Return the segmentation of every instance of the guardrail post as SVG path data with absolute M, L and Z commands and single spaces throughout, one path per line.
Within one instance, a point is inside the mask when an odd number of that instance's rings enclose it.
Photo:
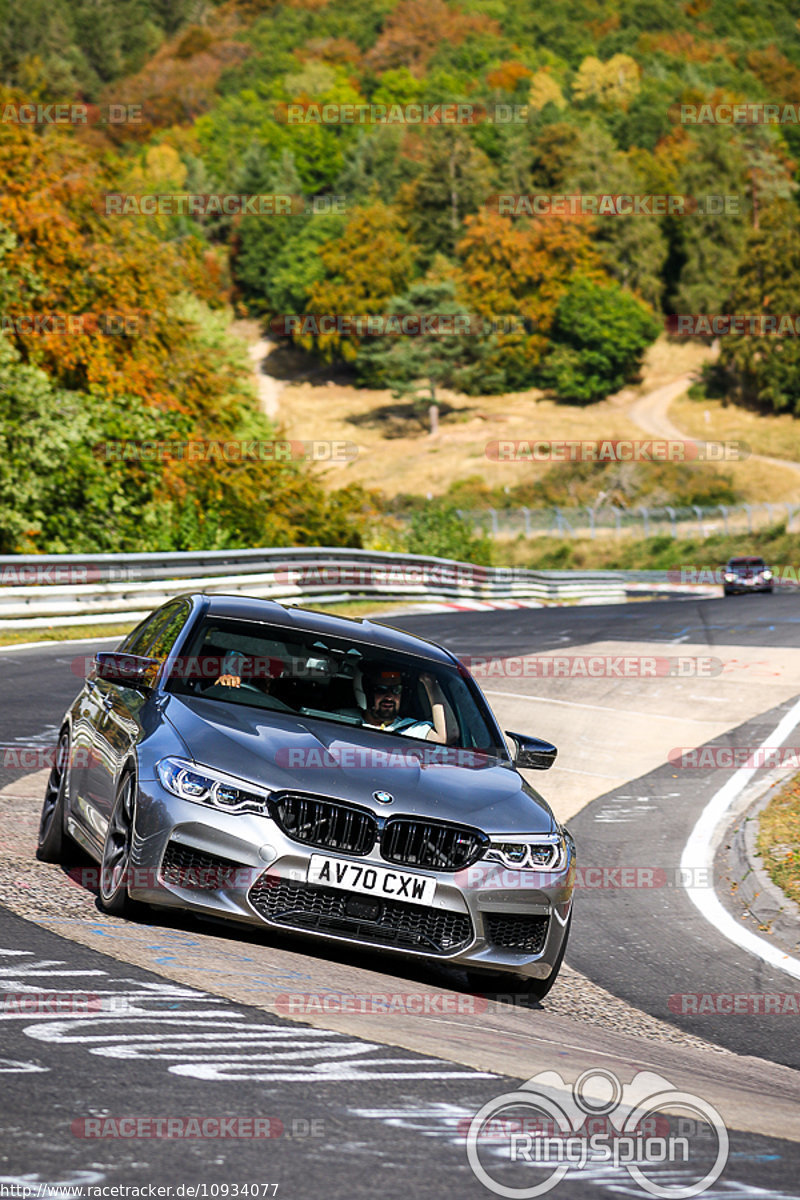
M 649 538 L 649 512 L 648 508 L 644 506 L 639 506 L 638 511 L 642 513 L 643 519 L 643 530 L 645 538 Z
M 723 505 L 718 505 L 719 509 L 723 516 L 724 528 L 726 536 L 729 535 L 728 510 L 727 506 Z
M 612 505 L 610 510 L 613 514 L 615 522 L 615 529 L 617 536 L 621 536 L 622 531 L 621 520 L 622 510 Z
M 704 535 L 703 527 L 702 518 L 703 511 L 701 507 L 697 506 L 692 506 L 695 513 L 697 515 L 699 532 L 701 539 Z
M 521 510 L 522 511 L 524 520 L 525 536 L 530 538 L 531 532 L 530 509 L 523 506 Z
M 764 506 L 768 512 L 768 516 L 770 524 L 772 524 L 774 520 L 773 513 L 773 505 L 769 503 L 765 503 Z
M 746 504 L 743 506 L 747 516 L 748 533 L 752 534 L 753 530 L 752 525 L 752 505 Z
M 674 509 L 666 505 L 666 510 L 669 516 L 671 525 L 671 535 L 674 540 L 677 536 L 676 514 Z
M 554 511 L 556 520 L 556 528 L 558 536 L 564 538 L 564 522 L 560 508 L 556 507 Z
M 499 534 L 498 517 L 497 510 L 493 508 L 489 509 L 492 531 L 492 536 L 495 540 Z
M 587 512 L 589 517 L 590 535 L 591 540 L 595 538 L 595 511 L 591 506 L 587 506 Z

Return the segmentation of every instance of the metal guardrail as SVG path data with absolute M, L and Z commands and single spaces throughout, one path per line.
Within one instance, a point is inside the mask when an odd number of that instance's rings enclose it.
M 403 600 L 536 601 L 541 603 L 624 602 L 629 584 L 660 585 L 666 581 L 665 572 L 551 571 L 487 567 L 433 557 L 333 548 L 290 548 L 153 554 L 0 556 L 0 628 L 35 628 L 42 625 L 102 623 L 122 619 L 138 619 L 166 600 L 189 590 L 248 594 L 294 604 L 311 599 L 321 602 L 374 597 Z

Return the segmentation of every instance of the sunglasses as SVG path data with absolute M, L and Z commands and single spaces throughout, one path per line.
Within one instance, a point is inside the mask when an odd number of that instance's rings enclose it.
M 375 684 L 374 688 L 375 694 L 385 694 L 400 695 L 402 692 L 402 683 L 389 685 L 385 684 Z

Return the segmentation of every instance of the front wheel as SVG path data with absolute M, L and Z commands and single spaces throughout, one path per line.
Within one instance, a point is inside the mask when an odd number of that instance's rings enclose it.
M 65 832 L 65 801 L 69 775 L 70 736 L 65 729 L 60 736 L 53 765 L 49 777 L 41 812 L 36 854 L 39 860 L 59 864 L 64 858 L 68 836 Z
M 133 774 L 127 771 L 120 783 L 106 833 L 101 862 L 99 888 L 99 902 L 103 910 L 110 914 L 118 916 L 130 916 L 136 908 L 128 893 L 128 885 L 135 812 L 135 787 Z

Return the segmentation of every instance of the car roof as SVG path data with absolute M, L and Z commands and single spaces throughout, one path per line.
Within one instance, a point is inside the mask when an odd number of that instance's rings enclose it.
M 245 596 L 214 593 L 192 593 L 192 600 L 203 603 L 206 615 L 214 617 L 263 621 L 323 637 L 351 638 L 382 649 L 406 652 L 451 665 L 456 661 L 454 656 L 434 643 L 389 626 L 362 618 L 354 618 L 322 613 L 298 607 L 290 607 L 273 600 Z
M 758 565 L 764 563 L 764 559 L 756 556 L 743 556 L 739 557 L 734 557 L 729 560 L 729 565 L 733 566 L 738 565 Z

